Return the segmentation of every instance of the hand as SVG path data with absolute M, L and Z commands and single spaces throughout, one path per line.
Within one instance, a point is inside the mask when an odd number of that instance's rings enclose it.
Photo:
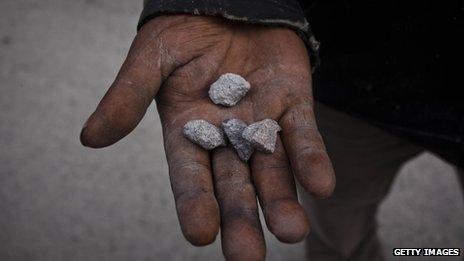
M 293 174 L 307 191 L 319 197 L 326 197 L 332 193 L 335 181 L 332 167 L 314 118 L 309 59 L 303 42 L 292 30 L 288 29 L 235 23 L 219 18 L 183 15 L 157 17 L 144 25 L 135 38 L 128 55 L 116 79 L 84 126 L 81 135 L 81 142 L 86 146 L 97 148 L 108 146 L 116 142 L 131 132 L 142 118 L 151 102 L 155 98 L 163 127 L 163 135 L 171 182 L 182 232 L 193 245 L 205 245 L 213 242 L 221 225 L 223 253 L 228 260 L 262 260 L 265 255 L 265 245 L 258 213 L 257 194 L 269 229 L 282 242 L 297 242 L 303 240 L 309 231 L 309 223 L 304 210 L 298 202 Z M 238 118 L 250 123 L 267 118 L 276 119 L 283 129 L 278 139 L 276 151 L 272 154 L 265 154 L 255 151 L 249 164 L 242 163 L 231 147 L 217 148 L 209 153 L 182 136 L 182 127 L 188 121 L 194 119 L 204 119 L 218 126 L 224 119 Z M 251 83 L 251 89 L 245 98 L 231 109 L 212 104 L 208 96 L 209 85 L 221 75 L 230 72 L 241 75 Z

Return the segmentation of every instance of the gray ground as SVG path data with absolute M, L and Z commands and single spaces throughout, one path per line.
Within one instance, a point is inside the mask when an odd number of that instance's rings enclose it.
M 135 132 L 116 145 L 103 150 L 90 150 L 79 145 L 78 136 L 82 124 L 111 82 L 124 57 L 133 36 L 142 1 L 103 0 L 70 1 L 46 0 L 1 0 L 0 5 L 0 247 L 0 260 L 218 260 L 221 256 L 219 243 L 203 248 L 192 247 L 183 239 L 177 222 L 167 174 L 159 121 L 153 107 Z M 464 246 L 464 207 L 457 180 L 451 167 L 429 154 L 424 154 L 407 165 L 400 174 L 390 195 L 380 211 L 380 231 L 388 252 L 393 247 L 433 247 Z M 285 245 L 279 243 L 267 233 L 269 260 L 301 260 L 303 256 L 303 245 Z

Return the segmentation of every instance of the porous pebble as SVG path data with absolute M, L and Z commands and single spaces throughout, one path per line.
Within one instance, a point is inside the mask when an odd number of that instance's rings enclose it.
M 230 142 L 235 149 L 239 157 L 243 162 L 247 162 L 250 158 L 253 152 L 253 148 L 249 142 L 242 137 L 243 132 L 248 125 L 240 119 L 231 119 L 222 123 L 222 127 Z
M 253 148 L 266 153 L 273 153 L 275 149 L 277 137 L 277 132 L 281 131 L 281 127 L 279 126 L 277 122 L 271 119 L 266 119 L 261 121 L 253 123 L 246 127 L 242 134 L 243 138 L 252 144 Z
M 250 88 L 250 83 L 245 80 L 244 78 L 239 75 L 231 73 L 227 73 L 222 75 L 218 80 L 211 85 L 209 92 L 210 99 L 216 104 L 217 104 L 229 107 L 236 105 L 246 94 Z
M 204 120 L 193 120 L 186 123 L 183 128 L 183 133 L 186 138 L 195 143 L 201 146 L 207 150 L 211 150 L 219 146 L 225 146 L 227 143 L 226 138 L 224 133 L 221 129 L 210 123 Z

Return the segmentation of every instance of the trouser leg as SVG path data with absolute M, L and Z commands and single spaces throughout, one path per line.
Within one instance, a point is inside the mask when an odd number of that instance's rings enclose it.
M 337 185 L 332 197 L 324 200 L 316 199 L 306 195 L 302 197 L 304 203 L 308 210 L 312 224 L 312 232 L 307 241 L 307 253 L 310 260 L 382 260 L 382 250 L 376 232 L 376 218 L 377 208 L 387 193 L 395 175 L 404 162 L 420 153 L 423 150 L 362 121 L 329 108 L 320 104 L 316 104 L 316 114 L 318 121 L 318 126 L 326 144 L 329 155 L 333 163 L 337 179 Z
M 457 166 L 456 170 L 456 174 L 457 174 L 460 181 L 461 187 L 461 193 L 464 198 L 464 169 L 462 168 L 458 168 Z

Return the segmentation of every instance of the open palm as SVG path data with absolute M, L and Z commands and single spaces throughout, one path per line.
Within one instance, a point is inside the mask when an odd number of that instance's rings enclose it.
M 241 24 L 234 23 L 218 18 L 183 15 L 156 17 L 143 26 L 137 35 L 126 59 L 116 79 L 82 130 L 81 140 L 84 145 L 97 148 L 111 145 L 132 131 L 144 115 L 148 107 L 155 98 L 162 123 L 165 147 L 171 182 L 181 227 L 186 238 L 194 245 L 205 245 L 214 241 L 220 226 L 224 256 L 229 260 L 263 260 L 266 252 L 258 211 L 257 195 L 261 204 L 268 228 L 282 242 L 299 242 L 309 233 L 309 223 L 302 207 L 298 202 L 294 179 L 294 175 L 305 189 L 316 196 L 325 197 L 332 193 L 335 182 L 332 167 L 316 125 L 312 107 L 311 77 L 309 61 L 305 46 L 296 34 L 290 29 Z M 248 164 L 241 162 L 232 147 L 221 147 L 211 151 L 205 151 L 182 136 L 182 126 L 192 119 L 204 119 L 218 127 L 223 120 L 237 117 L 249 124 L 267 118 L 275 119 L 283 129 L 277 141 L 276 152 L 267 155 L 256 150 Z M 235 107 L 227 108 L 213 104 L 208 97 L 209 86 L 223 74 L 229 72 L 239 74 L 251 83 L 251 90 Z

